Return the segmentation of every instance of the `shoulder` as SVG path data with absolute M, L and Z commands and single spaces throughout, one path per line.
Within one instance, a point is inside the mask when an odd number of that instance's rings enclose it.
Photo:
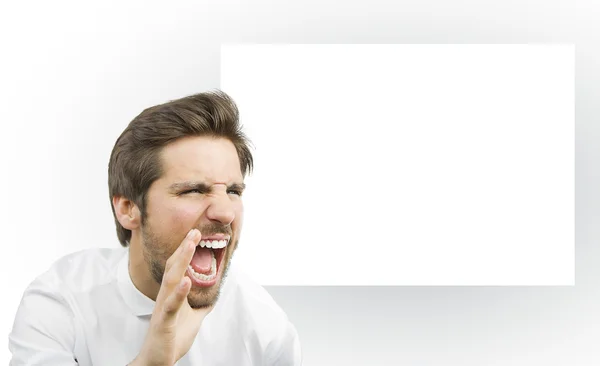
M 113 279 L 116 267 L 120 261 L 127 252 L 128 248 L 94 248 L 80 251 L 69 254 L 62 257 L 56 261 L 43 273 L 37 277 L 34 283 L 41 284 L 68 292 L 74 292 L 85 291 L 90 287 L 96 286 L 110 281 Z
M 109 249 L 92 249 L 81 251 L 64 256 L 53 263 L 47 270 L 32 281 L 25 290 L 18 308 L 12 330 L 9 336 L 9 347 L 13 355 L 13 362 L 24 362 L 34 354 L 44 360 L 60 360 L 61 364 L 69 365 L 74 364 L 73 355 L 76 339 L 75 323 L 76 311 L 73 306 L 73 299 L 77 292 L 84 292 L 98 284 L 109 280 L 113 268 L 125 252 L 121 250 Z M 37 352 L 42 349 L 47 351 L 39 354 Z
M 29 308 L 33 312 L 27 315 L 42 316 L 44 312 L 39 310 L 44 309 L 43 304 L 52 302 L 58 311 L 58 307 L 64 308 L 64 313 L 70 313 L 75 302 L 74 300 L 77 296 L 88 293 L 98 287 L 111 282 L 114 278 L 119 260 L 127 253 L 125 248 L 110 249 L 106 248 L 93 248 L 71 253 L 60 258 L 50 265 L 44 272 L 39 275 L 28 285 L 23 294 L 21 302 L 21 306 L 24 310 Z
M 115 270 L 121 258 L 127 254 L 127 248 L 93 248 L 71 253 L 60 258 L 53 263 L 42 273 L 35 278 L 27 287 L 24 292 L 22 302 L 30 298 L 37 298 L 42 295 L 56 299 L 65 304 L 70 303 L 70 299 L 76 294 L 89 291 L 95 287 L 114 280 Z

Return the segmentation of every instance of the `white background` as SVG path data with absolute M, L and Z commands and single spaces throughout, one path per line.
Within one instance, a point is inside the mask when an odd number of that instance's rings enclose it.
M 402 287 L 347 286 L 335 287 L 271 286 L 267 288 L 298 328 L 307 365 L 425 365 L 596 366 L 600 364 L 600 263 L 600 194 L 600 131 L 598 101 L 600 97 L 600 5 L 594 0 L 423 0 L 413 1 L 361 0 L 245 1 L 227 0 L 173 1 L 131 0 L 0 2 L 0 191 L 3 196 L 0 206 L 0 229 L 3 252 L 0 333 L 4 334 L 5 346 L 0 347 L 0 359 L 7 365 L 9 357 L 6 341 L 22 293 L 28 283 L 63 253 L 87 247 L 117 245 L 104 178 L 93 181 L 98 166 L 105 170 L 112 144 L 129 120 L 146 107 L 180 95 L 220 87 L 220 45 L 224 43 L 367 43 L 576 44 L 575 198 L 576 286 L 506 287 L 502 286 Z M 73 169 L 64 176 L 66 165 Z
M 237 259 L 263 284 L 276 285 L 572 285 L 574 281 L 574 46 L 554 45 L 230 45 L 222 47 L 221 85 L 239 104 L 242 120 L 255 146 L 256 171 L 247 181 L 245 229 Z

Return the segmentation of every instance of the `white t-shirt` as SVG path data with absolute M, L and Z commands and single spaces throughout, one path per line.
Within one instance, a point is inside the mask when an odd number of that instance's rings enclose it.
M 89 249 L 68 255 L 55 262 L 48 271 L 40 276 L 30 284 L 23 295 L 9 339 L 9 348 L 12 354 L 11 366 L 29 365 L 60 366 L 78 365 L 83 366 L 124 366 L 135 358 L 142 346 L 155 303 L 134 287 L 128 272 L 129 252 L 127 248 Z M 177 362 L 177 366 L 198 366 L 301 365 L 301 355 L 299 339 L 295 328 L 265 289 L 245 277 L 232 261 L 217 304 L 204 320 L 197 336 L 188 353 Z

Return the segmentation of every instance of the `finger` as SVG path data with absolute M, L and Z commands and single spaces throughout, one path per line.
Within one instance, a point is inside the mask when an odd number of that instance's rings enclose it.
M 176 250 L 172 254 L 168 259 L 165 266 L 165 273 L 169 270 L 180 255 L 186 249 L 189 244 L 189 241 L 190 237 L 194 235 L 194 229 L 191 229 L 184 238 Z
M 184 276 L 191 261 L 195 252 L 196 247 L 201 239 L 201 235 L 199 230 L 193 229 L 189 235 L 184 241 L 189 241 L 188 245 L 184 247 L 184 249 L 176 258 L 174 262 L 172 267 L 169 272 L 173 272 L 173 275 L 177 278 L 177 282 L 179 282 L 180 278 Z
M 178 285 L 172 293 L 168 296 L 163 305 L 163 321 L 173 320 L 180 309 L 182 305 L 187 298 L 187 296 L 191 288 L 191 280 L 187 277 L 183 277 Z
M 186 245 L 178 255 L 174 257 L 174 259 L 170 268 L 163 276 L 163 282 L 161 285 L 158 296 L 162 299 L 169 296 L 170 294 L 177 286 L 185 276 L 188 266 L 192 259 L 198 241 L 201 236 L 199 230 L 193 230 L 190 236 L 185 238 Z
M 169 259 L 166 266 L 159 292 L 156 299 L 157 304 L 161 309 L 164 305 L 164 302 L 172 293 L 177 291 L 177 287 L 180 283 L 185 274 L 188 265 L 191 261 L 198 241 L 201 236 L 199 231 L 193 228 L 184 239 L 181 245 Z
M 194 240 L 196 235 L 201 235 L 197 229 L 193 229 L 188 232 L 187 236 L 183 239 L 180 245 L 174 253 L 170 257 L 167 261 L 165 268 L 165 273 L 168 273 L 174 264 L 181 260 L 181 255 L 185 256 L 187 251 L 189 251 L 189 246 L 192 245 L 194 249 L 200 239 Z

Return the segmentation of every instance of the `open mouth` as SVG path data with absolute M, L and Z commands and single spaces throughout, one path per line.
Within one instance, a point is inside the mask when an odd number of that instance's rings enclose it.
M 196 250 L 187 270 L 189 276 L 194 286 L 203 287 L 208 287 L 215 284 L 220 274 L 224 257 L 230 238 L 223 236 L 213 237 L 209 237 L 200 241 L 196 248 Z

